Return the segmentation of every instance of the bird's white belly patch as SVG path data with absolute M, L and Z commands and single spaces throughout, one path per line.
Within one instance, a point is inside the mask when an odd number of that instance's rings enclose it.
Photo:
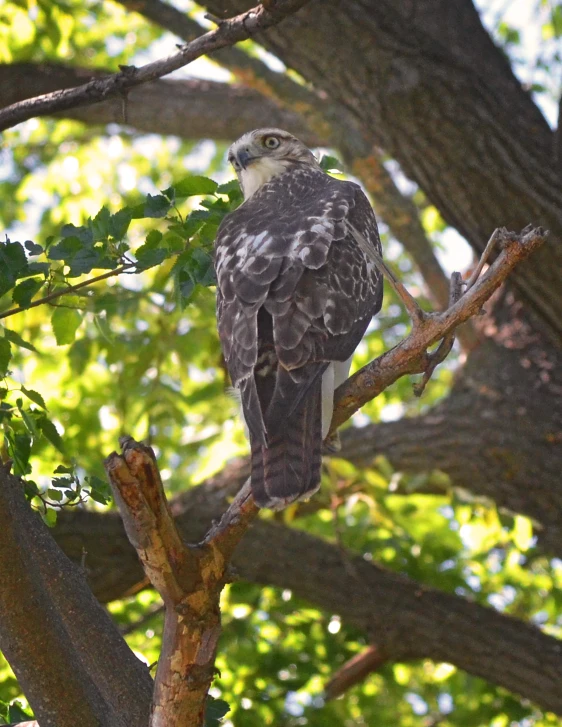
M 332 419 L 334 404 L 334 393 L 338 386 L 342 384 L 348 377 L 352 359 L 352 355 L 348 360 L 341 362 L 335 361 L 330 363 L 323 375 L 322 380 L 322 437 L 324 440 L 328 433 Z

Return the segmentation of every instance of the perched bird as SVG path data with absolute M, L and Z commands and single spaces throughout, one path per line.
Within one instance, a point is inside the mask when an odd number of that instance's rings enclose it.
M 228 157 L 237 174 L 245 198 L 241 206 L 225 217 L 217 233 L 215 248 L 218 329 L 226 364 L 234 386 L 238 390 L 251 445 L 251 487 L 256 504 L 277 510 L 294 501 L 312 495 L 320 485 L 322 443 L 331 425 L 335 388 L 347 378 L 352 356 L 374 314 L 380 310 L 382 299 L 382 276 L 359 246 L 352 228 L 380 253 L 381 247 L 375 217 L 367 197 L 356 183 L 338 180 L 324 173 L 310 150 L 293 135 L 273 127 L 248 132 L 230 147 Z

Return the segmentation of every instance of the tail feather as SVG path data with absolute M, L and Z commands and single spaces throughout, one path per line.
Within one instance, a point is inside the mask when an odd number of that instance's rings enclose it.
M 292 502 L 310 496 L 319 488 L 321 472 L 322 440 L 321 421 L 321 378 L 319 377 L 310 388 L 305 397 L 287 419 L 286 424 L 268 439 L 267 446 L 262 445 L 257 438 L 251 437 L 252 476 L 251 482 L 254 499 L 259 507 L 278 509 L 285 507 Z

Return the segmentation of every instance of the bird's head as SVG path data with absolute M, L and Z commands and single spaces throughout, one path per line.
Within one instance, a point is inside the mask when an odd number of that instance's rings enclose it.
M 307 165 L 319 168 L 317 161 L 311 151 L 297 138 L 285 131 L 274 128 L 262 128 L 246 133 L 229 148 L 228 159 L 234 168 L 246 199 L 253 195 L 259 188 L 273 177 L 284 172 L 293 164 Z

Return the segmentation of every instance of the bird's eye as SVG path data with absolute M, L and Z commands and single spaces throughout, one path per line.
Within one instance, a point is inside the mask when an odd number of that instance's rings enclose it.
M 263 142 L 264 146 L 270 149 L 275 149 L 280 145 L 280 141 L 277 137 L 273 136 L 268 136 L 263 139 Z

